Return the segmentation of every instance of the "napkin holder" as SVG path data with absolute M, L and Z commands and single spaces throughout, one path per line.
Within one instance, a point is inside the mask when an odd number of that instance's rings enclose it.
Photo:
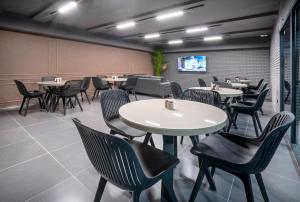
M 169 100 L 165 100 L 165 108 L 170 110 L 174 110 L 174 102 Z
M 56 77 L 54 81 L 58 83 L 62 81 L 62 78 L 58 77 L 57 78 Z

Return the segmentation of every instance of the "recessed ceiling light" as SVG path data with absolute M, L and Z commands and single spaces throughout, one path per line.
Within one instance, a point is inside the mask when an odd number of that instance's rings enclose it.
M 144 37 L 144 39 L 150 39 L 159 38 L 160 36 L 160 34 L 158 33 L 152 33 L 150 34 L 146 34 Z
M 58 12 L 62 14 L 63 14 L 69 11 L 70 10 L 75 9 L 73 8 L 77 7 L 78 3 L 74 1 L 71 1 L 65 4 L 61 7 L 58 9 Z
M 203 32 L 208 30 L 208 27 L 193 27 L 195 28 L 190 28 L 186 29 L 186 33 L 192 33 Z
M 261 34 L 260 36 L 261 38 L 268 37 L 268 35 L 266 34 Z
M 185 13 L 181 10 L 180 11 L 176 11 L 168 13 L 158 15 L 157 17 L 156 15 L 156 19 L 160 21 L 161 20 L 169 19 L 172 18 L 181 16 Z
M 129 22 L 125 22 L 117 24 L 116 27 L 118 29 L 124 29 L 134 27 L 136 23 L 133 21 L 127 21 Z
M 172 40 L 168 41 L 168 44 L 172 45 L 181 44 L 183 43 L 183 40 L 179 39 L 177 40 Z
M 211 36 L 209 37 L 203 37 L 205 38 L 202 40 L 206 41 L 210 41 L 221 40 L 224 38 L 221 36 Z

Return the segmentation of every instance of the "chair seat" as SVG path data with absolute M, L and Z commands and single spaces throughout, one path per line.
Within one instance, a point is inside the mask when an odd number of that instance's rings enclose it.
M 30 93 L 26 96 L 33 98 L 42 96 L 44 93 L 39 91 L 30 91 L 27 93 Z
M 210 136 L 209 136 L 203 140 L 191 149 L 192 153 L 199 156 L 206 156 L 206 158 L 210 158 L 214 160 L 214 162 L 219 162 L 218 164 L 222 165 L 231 164 L 246 164 L 251 160 L 258 149 L 258 146 L 253 139 L 243 137 L 235 135 L 227 135 L 227 136 L 219 134 L 215 134 Z
M 230 107 L 236 111 L 243 113 L 243 112 L 246 113 L 254 111 L 251 109 L 253 108 L 252 105 L 248 105 L 248 103 L 244 102 L 246 103 L 241 102 L 239 103 L 235 103 L 230 105 Z
M 147 134 L 145 131 L 143 131 L 130 127 L 123 122 L 118 118 L 116 118 L 112 120 L 106 122 L 109 127 L 113 130 L 119 133 L 124 136 L 131 137 L 139 137 L 143 136 Z
M 147 177 L 152 178 L 156 177 L 163 173 L 165 171 L 171 169 L 173 169 L 179 162 L 178 158 L 158 149 L 154 147 L 146 145 L 142 143 L 132 140 L 128 142 L 131 145 L 135 152 L 141 164 L 143 170 Z

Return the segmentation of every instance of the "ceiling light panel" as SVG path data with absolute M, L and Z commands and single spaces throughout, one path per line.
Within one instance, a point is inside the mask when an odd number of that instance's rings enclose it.
M 129 21 L 121 23 L 120 23 L 116 25 L 116 28 L 120 30 L 123 29 L 125 29 L 135 27 L 136 23 L 133 21 Z
M 175 40 L 171 40 L 167 42 L 169 43 L 167 44 L 172 45 L 182 44 L 183 42 L 183 40 L 179 39 Z
M 196 33 L 208 31 L 208 27 L 193 27 L 195 28 L 190 28 L 186 29 L 186 33 L 193 34 L 191 33 Z
M 65 4 L 61 7 L 58 9 L 58 12 L 62 14 L 64 14 L 73 9 L 77 7 L 78 5 L 78 3 L 74 1 L 71 1 Z
M 152 33 L 150 34 L 146 34 L 144 37 L 144 39 L 153 39 L 161 37 L 160 36 L 160 34 L 158 33 Z
M 208 37 L 204 37 L 204 39 L 202 40 L 207 41 L 214 41 L 221 40 L 224 38 L 221 36 L 210 36 Z
M 158 15 L 157 17 L 156 15 L 156 19 L 159 21 L 165 20 L 181 16 L 185 13 L 181 10 L 180 11 L 176 11 L 168 13 Z

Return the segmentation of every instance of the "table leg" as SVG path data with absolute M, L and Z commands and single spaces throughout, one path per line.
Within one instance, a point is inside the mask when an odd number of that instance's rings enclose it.
M 161 195 L 161 201 L 163 202 L 168 201 L 172 202 L 176 202 L 177 200 L 174 190 L 173 185 L 173 170 L 166 175 L 164 177 L 162 180 Z M 177 156 L 177 136 L 169 136 L 163 135 L 163 149 L 166 153 L 167 152 L 172 155 Z

